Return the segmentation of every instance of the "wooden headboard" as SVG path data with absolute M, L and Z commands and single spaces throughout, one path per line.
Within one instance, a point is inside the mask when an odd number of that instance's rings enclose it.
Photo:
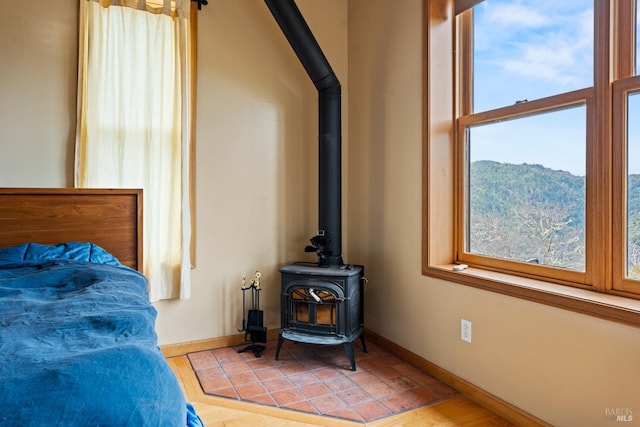
M 30 242 L 45 244 L 54 244 L 66 242 L 91 242 L 97 244 L 117 257 L 120 262 L 142 272 L 142 189 L 65 189 L 0 188 L 0 248 Z

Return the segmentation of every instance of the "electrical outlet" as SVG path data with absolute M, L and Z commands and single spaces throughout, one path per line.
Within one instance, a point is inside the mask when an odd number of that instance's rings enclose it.
M 472 342 L 472 322 L 468 320 L 462 319 L 461 320 L 461 340 L 470 343 Z

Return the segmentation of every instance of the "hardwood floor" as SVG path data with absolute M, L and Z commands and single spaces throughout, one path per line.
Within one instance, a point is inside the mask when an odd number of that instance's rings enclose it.
M 457 397 L 404 413 L 365 424 L 324 417 L 228 399 L 205 395 L 202 390 L 188 360 L 184 355 L 166 358 L 179 380 L 187 398 L 194 406 L 207 427 L 228 426 L 250 426 L 255 427 L 280 426 L 293 427 L 316 426 L 365 426 L 369 427 L 412 426 L 418 427 L 435 426 L 511 426 L 512 424 L 464 397 Z

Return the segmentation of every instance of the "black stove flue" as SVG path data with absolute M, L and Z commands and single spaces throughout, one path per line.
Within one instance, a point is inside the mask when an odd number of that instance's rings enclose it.
M 352 369 L 355 370 L 354 348 L 353 343 L 359 336 L 366 351 L 363 335 L 363 267 L 343 264 L 341 234 L 341 198 L 341 85 L 297 6 L 293 0 L 264 0 L 318 91 L 319 139 L 319 170 L 318 231 L 304 251 L 317 253 L 318 263 L 297 263 L 281 268 L 281 310 L 282 322 L 276 355 L 277 359 L 284 340 L 289 340 L 314 344 L 344 344 Z
M 338 266 L 343 264 L 341 249 L 341 101 L 341 86 L 339 81 L 298 8 L 293 0 L 264 0 L 318 91 L 319 145 L 319 167 L 318 234 L 310 240 L 312 244 L 304 250 L 318 253 L 319 265 Z

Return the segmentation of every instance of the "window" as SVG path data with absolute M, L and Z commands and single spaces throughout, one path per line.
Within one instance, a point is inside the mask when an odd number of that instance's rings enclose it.
M 460 211 L 456 245 L 457 261 L 512 272 L 525 272 L 546 278 L 550 276 L 586 285 L 587 260 L 586 169 L 589 117 L 593 110 L 594 64 L 594 0 L 558 2 L 491 0 L 481 3 L 463 13 L 459 19 L 460 29 L 457 43 L 465 53 L 459 59 L 461 74 L 454 76 L 461 88 L 456 104 L 458 125 L 456 139 L 461 187 L 458 191 Z M 548 267 L 559 268 L 562 272 L 551 272 Z
M 638 121 L 627 120 L 627 131 L 626 135 L 628 148 L 627 159 L 627 169 L 626 186 L 627 198 L 626 221 L 627 227 L 626 240 L 626 245 L 627 263 L 626 267 L 627 277 L 638 280 L 640 277 L 640 127 Z M 627 117 L 640 117 L 640 92 L 635 92 L 628 95 L 627 100 Z
M 587 312 L 593 308 L 573 305 L 566 297 L 576 297 L 583 289 L 640 299 L 640 126 L 632 118 L 640 115 L 640 78 L 637 74 L 638 53 L 636 0 L 577 0 L 572 2 L 495 0 L 478 1 L 456 0 L 456 15 L 447 0 L 424 2 L 427 14 L 425 54 L 426 124 L 423 270 L 426 274 Z M 467 264 L 471 270 L 457 274 L 450 271 L 453 263 Z
M 472 262 L 476 257 L 487 257 L 557 267 L 580 272 L 585 272 L 585 178 L 586 104 L 580 103 L 567 108 L 545 110 L 540 113 L 494 118 L 487 122 L 469 123 L 470 117 L 461 120 L 461 137 L 465 146 L 463 161 L 465 169 L 464 179 L 466 191 L 464 202 L 466 207 L 461 225 L 465 231 L 460 242 L 460 260 Z

